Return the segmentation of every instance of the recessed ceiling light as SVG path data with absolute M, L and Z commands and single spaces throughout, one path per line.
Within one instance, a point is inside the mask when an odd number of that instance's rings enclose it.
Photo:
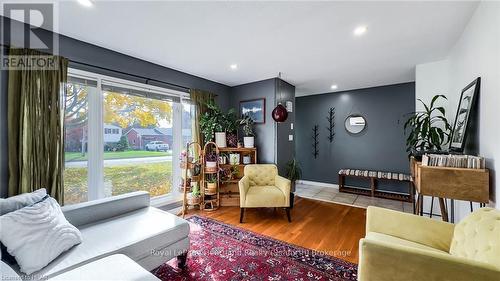
M 231 64 L 230 67 L 231 70 L 237 70 L 238 69 L 238 65 L 236 64 Z
M 78 0 L 78 3 L 82 5 L 82 6 L 89 7 L 93 6 L 93 2 L 90 0 Z
M 360 36 L 366 33 L 367 29 L 367 26 L 359 26 L 355 28 L 353 32 L 355 36 Z
M 330 86 L 332 87 L 330 88 L 333 90 L 335 90 L 339 87 L 335 84 Z

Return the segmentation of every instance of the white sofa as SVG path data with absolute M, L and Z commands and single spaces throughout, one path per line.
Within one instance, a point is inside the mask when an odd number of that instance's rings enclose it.
M 129 257 L 145 269 L 150 271 L 178 255 L 181 262 L 185 261 L 186 254 L 189 248 L 189 225 L 187 221 L 172 214 L 150 206 L 150 195 L 146 192 L 134 192 L 128 194 L 62 207 L 67 220 L 81 231 L 83 239 L 82 243 L 65 252 L 40 271 L 32 274 L 31 279 L 46 279 L 51 278 L 102 258 L 116 254 L 122 254 Z M 12 269 L 20 275 L 17 265 L 9 265 Z M 7 271 L 9 270 L 2 270 L 2 274 Z

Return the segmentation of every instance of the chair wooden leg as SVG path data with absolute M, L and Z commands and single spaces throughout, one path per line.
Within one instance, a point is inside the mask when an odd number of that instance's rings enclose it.
M 290 208 L 285 208 L 287 216 L 288 222 L 291 222 L 291 219 Z
M 244 212 L 244 208 L 240 208 L 240 223 L 243 223 Z

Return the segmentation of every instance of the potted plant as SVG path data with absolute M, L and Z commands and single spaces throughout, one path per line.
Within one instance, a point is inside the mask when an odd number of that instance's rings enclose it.
M 214 152 L 210 152 L 212 153 L 207 154 L 205 161 L 205 170 L 208 172 L 216 172 L 217 166 L 217 160 L 218 162 L 217 156 Z
M 450 140 L 450 135 L 451 127 L 445 116 L 445 111 L 444 107 L 434 105 L 441 98 L 448 100 L 444 95 L 437 95 L 432 98 L 430 105 L 426 105 L 421 99 L 417 99 L 423 106 L 425 110 L 411 113 L 411 117 L 404 123 L 404 131 L 408 136 L 406 142 L 407 150 L 410 154 L 418 157 L 429 151 L 436 152 L 440 151 Z
M 196 183 L 192 188 L 192 190 L 190 194 L 188 194 L 187 199 L 189 205 L 196 205 L 201 203 L 201 196 L 198 184 Z
M 253 148 L 254 146 L 254 134 L 253 127 L 254 123 L 252 119 L 247 115 L 246 115 L 241 119 L 240 118 L 239 123 L 242 127 L 242 130 L 244 134 L 244 147 L 247 148 Z
M 209 175 L 207 179 L 206 192 L 208 194 L 213 194 L 217 192 L 217 178 L 215 174 L 211 174 L 213 175 Z
M 234 109 L 230 109 L 227 113 L 227 114 L 223 115 L 223 125 L 226 130 L 226 134 L 227 146 L 230 147 L 237 147 L 238 139 L 237 133 L 238 129 L 238 120 Z
M 215 139 L 217 146 L 222 147 L 226 147 L 226 133 L 224 129 L 224 115 L 218 105 L 214 101 L 206 102 L 207 107 L 207 111 L 200 117 L 200 128 L 204 138 L 204 142 L 206 143 Z
M 286 165 L 286 176 L 291 182 L 290 206 L 290 208 L 293 208 L 294 198 L 294 194 L 296 182 L 298 180 L 301 178 L 302 172 L 298 162 L 296 159 L 291 159 Z

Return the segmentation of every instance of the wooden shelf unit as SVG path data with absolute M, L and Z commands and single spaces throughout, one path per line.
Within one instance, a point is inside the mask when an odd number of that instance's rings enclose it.
M 413 158 L 411 160 L 412 175 L 416 190 L 419 194 L 416 208 L 418 213 L 422 214 L 422 196 L 429 196 L 439 198 L 443 220 L 448 221 L 448 216 L 447 209 L 445 205 L 444 199 L 450 199 L 452 203 L 451 212 L 451 221 L 454 222 L 453 200 L 460 200 L 480 203 L 485 204 L 489 202 L 490 183 L 489 180 L 489 169 L 479 169 L 457 168 L 446 167 L 424 166 Z
M 243 163 L 243 156 L 250 156 L 250 164 L 257 164 L 257 148 L 233 148 L 227 147 L 225 148 L 219 148 L 220 154 L 227 154 L 228 164 L 220 164 L 220 167 L 226 169 L 230 168 L 234 166 L 238 168 L 238 174 L 236 178 L 229 180 L 221 180 L 219 185 L 220 195 L 220 206 L 239 206 L 239 189 L 238 182 L 243 176 L 244 167 L 247 165 Z M 239 164 L 233 165 L 229 162 L 229 154 L 239 154 Z

